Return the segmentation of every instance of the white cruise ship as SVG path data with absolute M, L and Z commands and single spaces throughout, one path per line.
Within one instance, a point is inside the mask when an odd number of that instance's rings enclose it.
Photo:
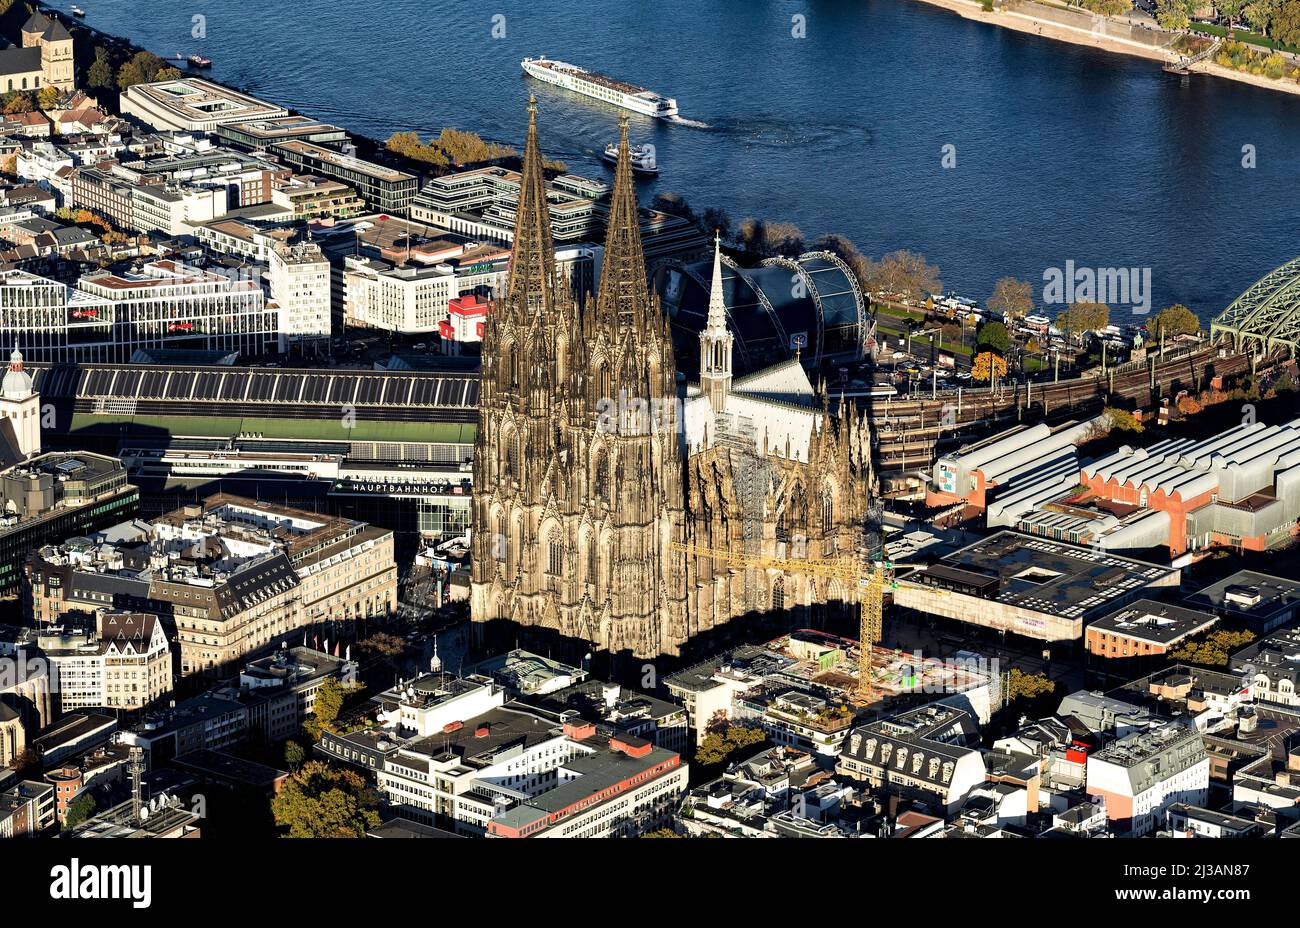
M 524 72 L 535 78 L 647 116 L 666 118 L 677 116 L 678 108 L 675 99 L 664 97 L 650 90 L 590 71 L 568 63 L 539 57 L 524 59 L 521 64 Z

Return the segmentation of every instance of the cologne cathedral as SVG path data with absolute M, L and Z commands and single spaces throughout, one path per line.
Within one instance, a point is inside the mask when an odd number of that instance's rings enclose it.
M 700 382 L 688 383 L 677 373 L 668 319 L 648 285 L 624 118 L 597 291 L 578 304 L 570 284 L 556 269 L 534 101 L 531 102 L 510 271 L 483 335 L 480 409 L 473 472 L 471 618 L 476 622 L 509 621 L 640 658 L 678 654 L 691 638 L 741 616 L 856 599 L 857 591 L 841 581 L 799 573 L 798 559 L 859 555 L 872 480 L 868 423 L 845 403 L 829 415 L 824 392 L 816 393 L 797 358 L 738 378 L 732 377 L 732 348 L 716 247 L 708 324 L 700 334 Z M 725 549 L 758 566 L 727 565 L 683 548 Z

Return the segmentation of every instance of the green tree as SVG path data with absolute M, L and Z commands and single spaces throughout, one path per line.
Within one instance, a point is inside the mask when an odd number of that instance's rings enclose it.
M 95 51 L 95 57 L 86 74 L 86 83 L 91 88 L 112 88 L 114 81 L 113 69 L 106 49 L 98 46 Z
M 1148 326 L 1149 333 L 1153 339 L 1167 338 L 1182 335 L 1194 335 L 1200 333 L 1200 322 L 1194 313 L 1187 307 L 1181 304 L 1176 304 L 1159 311 Z
M 1002 323 L 994 321 L 989 321 L 980 326 L 976 336 L 977 347 L 993 351 L 999 355 L 1005 355 L 1011 345 L 1011 339 L 1007 327 Z
M 1022 318 L 1032 313 L 1035 305 L 1032 286 L 1029 282 L 1010 277 L 1003 277 L 996 282 L 993 292 L 987 302 L 988 309 L 1001 314 L 1009 321 Z
M 180 70 L 171 66 L 167 66 L 158 70 L 153 79 L 155 81 L 171 81 L 180 79 L 183 76 Z
M 304 728 L 314 742 L 319 741 L 324 732 L 331 729 L 343 707 L 349 690 L 335 678 L 327 677 L 316 692 L 312 716 L 305 721 Z
M 291 771 L 299 769 L 306 760 L 306 753 L 304 747 L 297 741 L 290 739 L 285 742 L 284 749 L 284 758 L 287 765 Z
M 709 766 L 722 763 L 736 751 L 746 747 L 761 744 L 767 739 L 765 733 L 760 729 L 738 725 L 728 725 L 724 731 L 713 731 L 707 734 L 696 751 L 695 762 L 705 766 Z
M 313 761 L 305 764 L 290 776 L 272 802 L 272 811 L 276 824 L 282 828 L 290 838 L 360 838 L 380 821 L 377 810 L 379 799 L 375 792 L 367 787 L 364 779 L 354 771 L 333 768 L 323 762 Z
M 669 828 L 661 828 L 654 831 L 647 832 L 641 837 L 651 839 L 668 839 L 683 838 L 684 836 L 678 834 Z
M 97 802 L 94 795 L 88 792 L 83 792 L 74 798 L 66 807 L 63 824 L 63 830 L 70 830 L 81 824 L 94 815 L 97 809 Z
M 1281 0 L 1255 0 L 1246 5 L 1243 11 L 1244 18 L 1249 26 L 1258 33 L 1267 36 L 1272 36 L 1271 30 L 1273 19 L 1281 7 Z

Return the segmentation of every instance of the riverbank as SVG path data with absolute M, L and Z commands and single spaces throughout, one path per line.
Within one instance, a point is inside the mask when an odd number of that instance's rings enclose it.
M 1139 57 L 1165 64 L 1179 61 L 1184 56 L 1167 46 L 1153 46 L 1110 34 L 1099 34 L 1089 28 L 1075 27 L 1027 12 L 1034 4 L 1024 4 L 1020 10 L 1004 9 L 985 11 L 977 0 L 917 0 L 925 4 L 942 8 L 968 19 L 1050 39 L 1093 48 L 1112 53 Z M 1277 80 L 1227 68 L 1208 60 L 1192 65 L 1190 71 L 1236 81 L 1267 89 L 1293 94 L 1300 94 L 1300 85 L 1292 81 Z M 1044 13 L 1053 12 L 1061 8 L 1044 7 Z

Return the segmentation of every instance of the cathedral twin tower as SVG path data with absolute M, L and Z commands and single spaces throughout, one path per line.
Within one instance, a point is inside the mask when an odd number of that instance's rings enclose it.
M 762 556 L 817 557 L 854 554 L 860 541 L 870 476 L 869 436 L 865 421 L 841 404 L 838 416 L 789 401 L 790 392 L 812 394 L 797 360 L 756 375 L 756 381 L 782 380 L 780 402 L 731 378 L 731 342 L 721 301 L 719 257 L 715 263 L 710 326 L 701 334 L 704 387 L 678 384 L 669 320 L 648 284 L 624 117 L 597 293 L 578 305 L 570 281 L 557 271 L 536 124 L 536 103 L 530 100 L 513 252 L 506 289 L 489 315 L 483 336 L 480 408 L 473 472 L 471 617 L 476 622 L 511 621 L 643 658 L 674 654 L 694 635 L 744 614 L 854 597 L 856 591 L 780 569 L 732 568 L 682 552 L 681 543 Z

